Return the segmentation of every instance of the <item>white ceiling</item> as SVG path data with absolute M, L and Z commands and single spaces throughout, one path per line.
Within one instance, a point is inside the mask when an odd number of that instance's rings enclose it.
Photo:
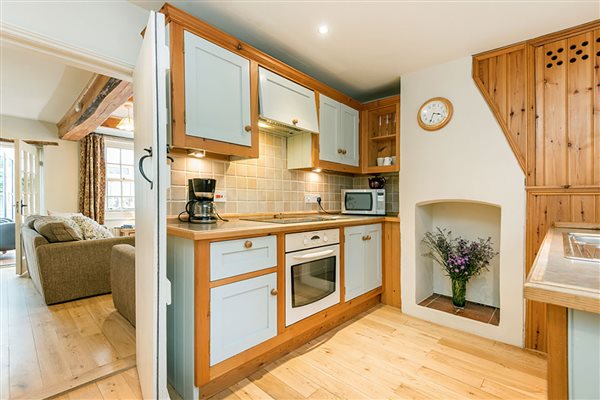
M 240 1 L 172 1 L 173 5 L 183 9 L 252 45 L 358 99 L 364 100 L 397 91 L 400 74 L 524 40 L 600 18 L 600 0 L 536 1 L 498 0 L 458 1 L 306 1 L 274 0 Z M 130 0 L 147 9 L 159 9 L 163 1 Z M 317 31 L 320 24 L 327 24 L 330 32 L 323 37 Z
M 91 72 L 68 66 L 53 58 L 26 49 L 2 46 L 0 50 L 0 114 L 22 118 L 57 123 L 73 104 L 93 75 Z

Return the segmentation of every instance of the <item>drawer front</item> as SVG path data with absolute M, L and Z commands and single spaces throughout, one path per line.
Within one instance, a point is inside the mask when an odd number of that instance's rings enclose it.
M 266 236 L 261 237 L 210 243 L 210 259 L 211 281 L 222 279 L 259 270 L 273 267 L 277 265 L 277 240 L 276 236 Z
M 277 335 L 277 293 L 272 291 L 277 288 L 277 273 L 272 273 L 265 275 L 221 286 L 211 289 L 210 362 L 211 366 L 242 352 Z

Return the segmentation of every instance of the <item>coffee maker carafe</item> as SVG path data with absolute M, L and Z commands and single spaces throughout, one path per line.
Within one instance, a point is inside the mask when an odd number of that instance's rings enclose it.
M 193 178 L 188 180 L 188 202 L 186 205 L 186 211 L 188 215 L 188 222 L 202 224 L 211 224 L 217 222 L 218 216 L 213 203 L 216 184 L 216 179 Z

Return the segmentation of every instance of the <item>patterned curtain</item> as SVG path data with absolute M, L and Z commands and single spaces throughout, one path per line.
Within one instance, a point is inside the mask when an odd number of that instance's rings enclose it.
M 106 186 L 105 171 L 106 173 L 104 151 L 105 147 L 104 136 L 94 133 L 88 135 L 80 141 L 80 175 L 79 208 L 80 212 L 96 221 L 100 224 L 104 224 L 105 196 Z

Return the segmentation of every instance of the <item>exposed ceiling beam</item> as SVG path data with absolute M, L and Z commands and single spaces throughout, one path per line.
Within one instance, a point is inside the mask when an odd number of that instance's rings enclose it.
M 91 80 L 74 104 L 57 124 L 60 139 L 77 141 L 91 133 L 107 119 L 115 110 L 129 99 L 133 93 L 133 87 L 131 83 L 103 75 L 96 74 Z

